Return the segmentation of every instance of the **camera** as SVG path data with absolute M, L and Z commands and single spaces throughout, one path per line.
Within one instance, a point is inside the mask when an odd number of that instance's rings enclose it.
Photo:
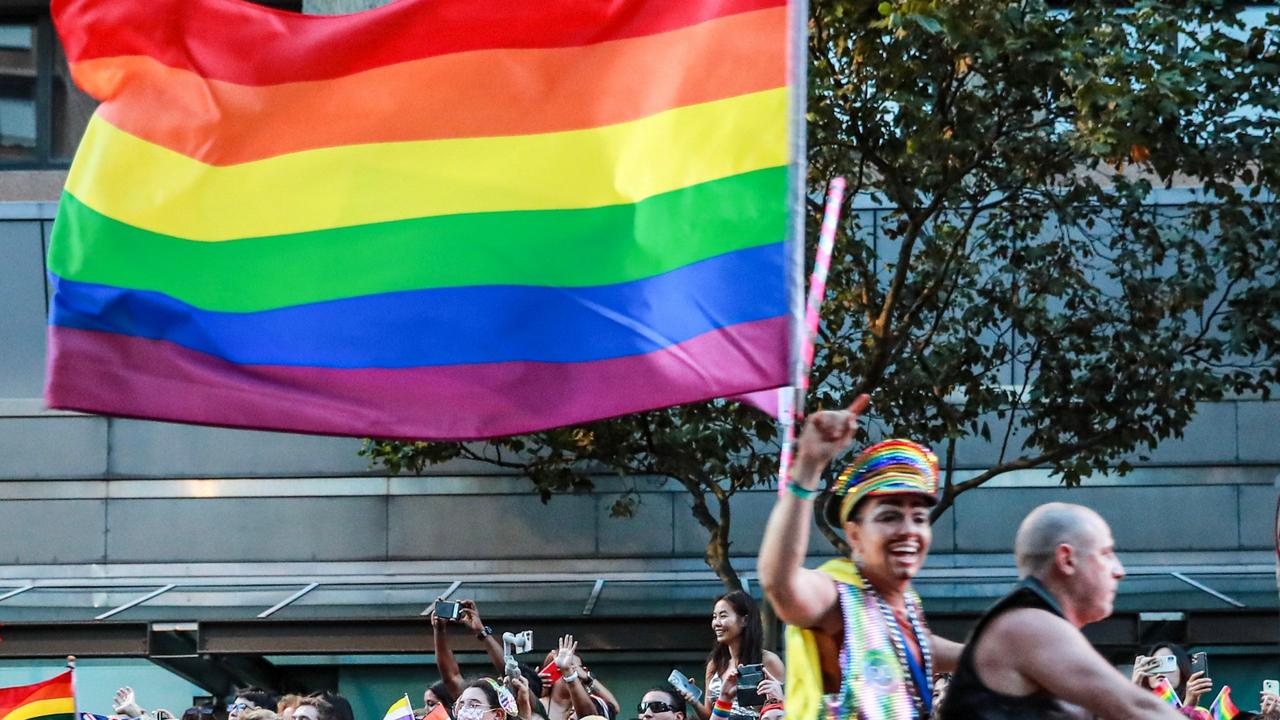
M 738 689 L 736 699 L 739 705 L 745 707 L 763 706 L 765 698 L 757 692 L 757 687 L 764 679 L 764 668 L 762 664 L 753 664 L 739 666 Z
M 436 602 L 435 609 L 436 617 L 446 620 L 458 620 L 461 615 L 461 607 L 459 603 L 440 600 Z

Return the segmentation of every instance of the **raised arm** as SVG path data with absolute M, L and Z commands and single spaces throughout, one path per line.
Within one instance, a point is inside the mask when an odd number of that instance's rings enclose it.
M 461 608 L 461 619 L 478 638 L 485 632 L 485 626 L 478 612 L 478 608 L 474 600 L 468 599 L 458 601 Z M 505 665 L 504 648 L 501 642 L 491 633 L 485 633 L 482 639 L 487 653 L 494 667 L 500 672 L 505 672 Z
M 447 621 L 437 616 L 433 605 L 430 616 L 433 632 L 433 637 L 437 668 L 443 682 L 450 693 L 455 698 L 461 695 L 463 688 L 463 675 L 449 645 L 447 634 Z
M 1185 720 L 1184 716 L 1154 694 L 1132 684 L 1093 649 L 1081 633 L 1064 619 L 1040 610 L 1012 611 L 991 626 L 983 642 L 998 641 L 984 650 L 999 648 L 1009 665 L 1029 681 L 1054 696 L 1081 707 L 1106 720 Z
M 758 572 L 765 594 L 780 619 L 789 624 L 802 627 L 818 626 L 838 600 L 835 584 L 826 575 L 803 567 L 813 514 L 811 501 L 788 491 L 778 498 L 767 523 L 758 561 Z M 851 445 L 857 426 L 857 419 L 869 403 L 868 395 L 860 395 L 847 410 L 816 412 L 807 419 L 797 442 L 791 483 L 804 491 L 816 491 L 823 473 L 834 457 Z

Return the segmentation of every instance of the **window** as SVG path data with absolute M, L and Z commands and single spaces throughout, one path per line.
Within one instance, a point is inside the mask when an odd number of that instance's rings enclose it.
M 65 59 L 47 14 L 0 18 L 0 169 L 66 167 L 96 103 L 76 88 L 70 79 Z

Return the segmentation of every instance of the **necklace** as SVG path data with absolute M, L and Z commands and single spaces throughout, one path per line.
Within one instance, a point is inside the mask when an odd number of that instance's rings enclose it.
M 924 693 L 931 691 L 931 681 L 933 673 L 931 651 L 923 630 L 924 626 L 911 590 L 903 595 L 911 628 L 921 652 L 926 687 L 920 687 L 914 673 L 910 672 L 911 663 L 908 657 L 909 651 L 894 613 L 874 586 L 868 581 L 866 589 L 874 598 L 889 632 L 893 647 L 901 667 L 906 670 L 911 682 L 908 687 L 918 716 L 922 718 L 926 717 L 925 708 Z

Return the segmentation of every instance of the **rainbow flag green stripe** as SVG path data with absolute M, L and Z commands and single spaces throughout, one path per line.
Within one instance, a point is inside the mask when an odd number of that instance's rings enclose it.
M 477 285 L 511 285 L 577 287 L 623 283 L 650 277 L 722 254 L 773 243 L 784 234 L 786 169 L 773 168 L 696 185 L 631 204 L 576 210 L 498 212 L 442 216 L 224 242 L 200 242 L 139 229 L 92 210 L 69 193 L 64 194 L 53 233 L 48 269 L 62 279 L 164 293 L 200 309 L 230 312 L 251 312 L 377 293 Z M 739 211 L 732 215 L 705 213 L 704 208 L 731 201 Z
M 175 421 L 329 434 L 444 439 L 495 437 L 778 387 L 792 382 L 790 346 L 802 313 L 804 10 L 785 0 L 403 0 L 351 15 L 315 17 L 226 0 L 52 0 L 51 11 L 77 84 L 100 102 L 72 163 L 50 246 L 51 298 L 46 400 L 50 407 Z

